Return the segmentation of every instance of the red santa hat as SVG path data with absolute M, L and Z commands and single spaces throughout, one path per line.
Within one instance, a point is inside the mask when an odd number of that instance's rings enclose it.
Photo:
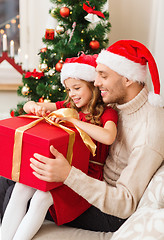
M 72 78 L 81 79 L 90 82 L 94 82 L 96 75 L 96 71 L 95 69 L 97 65 L 96 60 L 97 56 L 98 56 L 97 54 L 93 55 L 88 55 L 82 54 L 78 57 L 68 58 L 66 59 L 62 68 L 60 76 L 61 82 L 64 86 L 64 81 L 68 78 Z
M 148 64 L 150 73 L 152 80 L 152 81 L 154 88 L 154 93 L 152 92 L 149 93 L 148 100 L 152 105 L 159 106 L 164 106 L 162 99 L 160 95 L 160 84 L 158 71 L 156 63 L 152 55 L 148 49 L 142 44 L 141 43 L 134 40 L 120 40 L 115 43 L 105 50 L 102 50 L 97 59 L 97 63 L 100 63 L 105 65 L 114 71 L 123 76 L 131 80 L 139 82 L 144 83 L 146 82 L 147 68 L 147 62 Z

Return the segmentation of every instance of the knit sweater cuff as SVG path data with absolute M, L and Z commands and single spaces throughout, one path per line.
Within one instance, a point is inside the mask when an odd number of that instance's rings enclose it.
M 79 178 L 80 174 L 82 174 L 82 172 L 78 169 L 72 166 L 71 169 L 71 170 L 68 176 L 64 182 L 64 184 L 70 187 L 71 189 L 71 186 L 75 185 L 76 180 Z

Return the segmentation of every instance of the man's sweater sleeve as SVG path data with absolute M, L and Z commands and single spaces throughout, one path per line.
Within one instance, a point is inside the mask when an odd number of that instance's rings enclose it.
M 65 181 L 64 184 L 68 186 L 88 201 L 88 202 L 107 214 L 113 215 L 124 219 L 130 216 L 135 210 L 140 199 L 153 175 L 159 167 L 163 160 L 163 156 L 149 147 L 145 145 L 144 146 L 135 148 L 132 152 L 129 158 L 127 167 L 125 167 L 116 183 L 116 187 L 110 186 L 107 182 L 98 180 L 90 177 L 73 166 L 69 175 Z

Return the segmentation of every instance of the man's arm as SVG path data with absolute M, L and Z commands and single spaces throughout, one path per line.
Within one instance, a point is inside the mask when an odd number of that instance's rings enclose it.
M 141 197 L 153 175 L 162 163 L 163 159 L 161 155 L 155 151 L 146 146 L 142 147 L 142 149 L 136 148 L 132 153 L 130 157 L 128 166 L 123 170 L 121 175 L 116 183 L 116 187 L 110 186 L 107 182 L 98 180 L 90 177 L 81 171 L 75 168 L 70 166 L 68 162 L 62 154 L 61 154 L 51 146 L 51 151 L 55 158 L 53 159 L 42 156 L 38 154 L 33 154 L 36 159 L 32 158 L 31 161 L 31 167 L 33 168 L 35 176 L 42 180 L 50 182 L 62 182 L 72 189 L 84 198 L 90 203 L 98 208 L 105 213 L 120 217 L 121 218 L 126 218 L 130 216 L 135 210 Z

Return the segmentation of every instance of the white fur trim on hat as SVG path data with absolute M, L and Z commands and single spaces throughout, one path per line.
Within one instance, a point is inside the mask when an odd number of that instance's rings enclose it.
M 158 94 L 153 93 L 155 92 L 149 92 L 148 97 L 148 102 L 152 105 L 160 107 L 164 107 L 164 103 L 162 97 Z
M 106 50 L 102 50 L 98 56 L 96 62 L 99 63 L 106 65 L 108 67 L 119 74 L 131 80 L 139 82 L 145 82 L 146 78 L 147 71 L 146 70 L 146 65 L 142 65 L 138 63 L 136 63 L 130 60 L 125 57 L 113 53 Z
M 94 82 L 95 78 L 96 78 L 96 74 L 95 67 L 92 66 L 87 64 L 79 63 L 65 63 L 62 68 L 60 76 L 61 80 L 61 82 L 64 86 L 64 80 L 66 80 L 68 78 L 75 78 L 84 80 L 90 82 Z

